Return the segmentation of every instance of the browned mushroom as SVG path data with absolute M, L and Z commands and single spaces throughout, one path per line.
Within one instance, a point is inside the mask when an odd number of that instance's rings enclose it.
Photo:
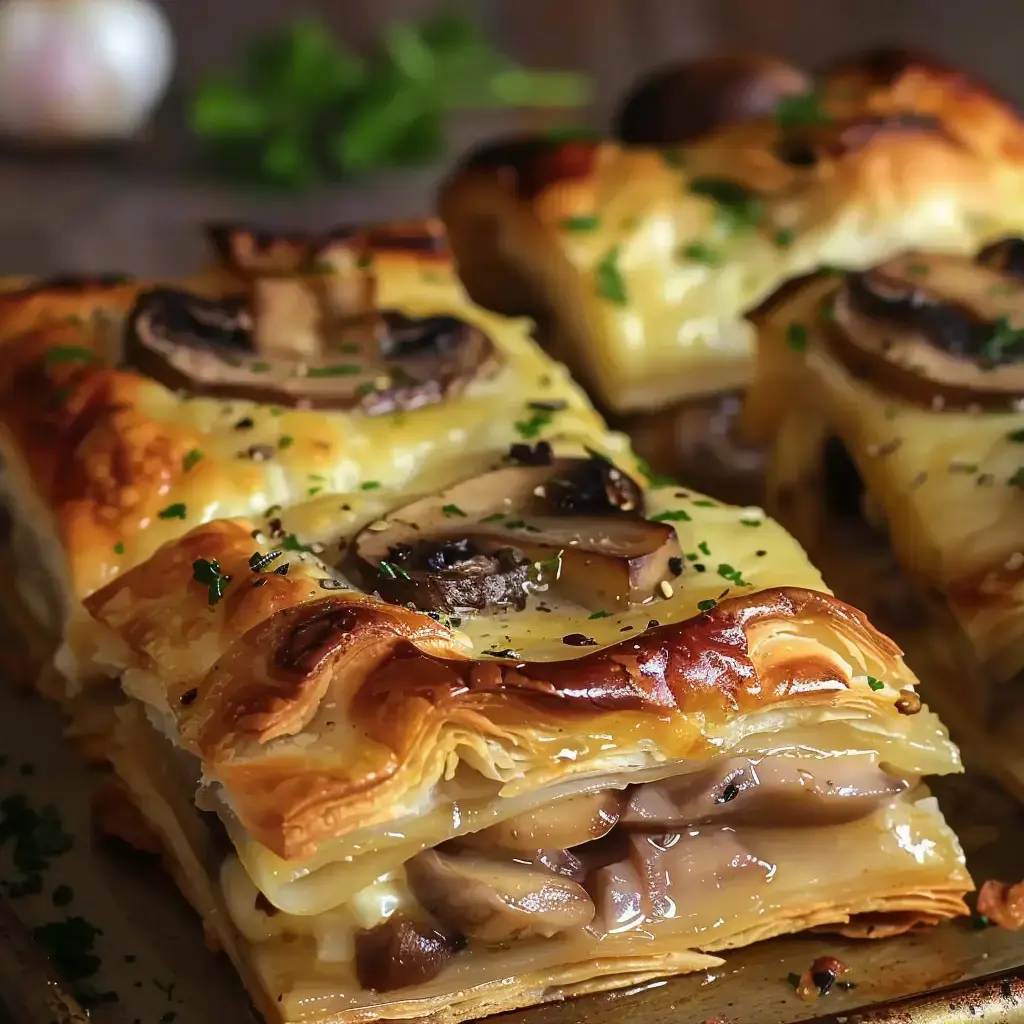
M 551 460 L 550 464 L 505 466 L 413 503 L 370 525 L 357 536 L 352 549 L 369 581 L 390 601 L 430 610 L 452 611 L 493 606 L 523 606 L 529 590 L 552 586 L 569 598 L 588 607 L 622 606 L 649 598 L 670 574 L 669 559 L 680 557 L 679 544 L 672 526 L 642 518 L 642 495 L 635 482 L 602 457 Z
M 908 253 L 864 273 L 848 274 L 836 296 L 827 336 L 834 352 L 852 372 L 908 399 L 935 407 L 1009 407 L 1024 398 L 1024 283 L 977 262 L 953 255 Z
M 425 924 L 414 921 L 405 915 L 396 914 L 381 924 L 357 934 L 355 941 L 355 962 L 357 978 L 364 989 L 383 992 L 425 983 L 436 977 L 464 942 Z
M 413 893 L 424 907 L 441 922 L 470 938 L 492 943 L 505 942 L 513 938 L 548 937 L 570 929 L 586 927 L 594 917 L 595 907 L 585 889 L 575 881 L 540 868 L 510 860 L 493 860 L 469 854 L 451 854 L 430 850 L 416 856 L 406 864 L 406 874 Z
M 616 134 L 625 142 L 633 145 L 670 146 L 689 142 L 723 125 L 772 113 L 783 98 L 810 92 L 813 82 L 805 72 L 786 62 L 761 54 L 730 54 L 699 59 L 658 70 L 646 78 L 629 93 L 618 115 Z
M 606 790 L 595 793 L 578 795 L 558 800 L 538 809 L 521 814 L 475 833 L 461 837 L 458 844 L 473 849 L 531 855 L 550 849 L 568 849 L 602 837 L 614 827 L 619 818 L 625 798 L 624 792 L 616 790 Z
M 171 388 L 220 397 L 243 398 L 289 406 L 359 409 L 372 415 L 436 403 L 497 366 L 497 353 L 491 340 L 476 327 L 449 315 L 414 319 L 396 311 L 367 308 L 369 287 L 362 277 L 324 276 L 330 290 L 320 301 L 314 288 L 300 278 L 264 278 L 254 290 L 254 306 L 241 296 L 214 300 L 178 290 L 158 289 L 141 294 L 126 322 L 125 353 L 129 364 Z M 339 309 L 355 310 L 347 317 Z
M 876 809 L 880 801 L 895 796 L 907 788 L 906 782 L 889 775 L 863 758 L 842 758 L 823 760 L 783 757 L 766 757 L 755 763 L 745 758 L 731 758 L 702 771 L 661 782 L 649 783 L 634 788 L 621 818 L 622 825 L 653 831 L 678 830 L 697 823 L 728 819 L 729 823 L 771 827 L 835 824 L 860 819 Z
M 977 258 L 979 263 L 1015 277 L 1024 277 L 1024 239 L 1017 237 L 1007 237 L 992 243 L 981 250 Z

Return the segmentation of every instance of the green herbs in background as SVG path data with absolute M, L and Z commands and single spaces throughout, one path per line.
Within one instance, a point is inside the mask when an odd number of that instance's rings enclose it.
M 831 123 L 831 118 L 822 106 L 821 99 L 817 92 L 811 91 L 806 93 L 784 97 L 776 107 L 774 116 L 779 127 L 783 129 L 804 128 Z
M 301 19 L 282 32 L 254 40 L 235 69 L 202 82 L 193 99 L 190 121 L 217 170 L 247 183 L 294 189 L 388 168 L 429 163 L 445 153 L 445 118 L 451 111 L 470 108 L 521 107 L 576 108 L 589 102 L 589 81 L 575 73 L 533 71 L 515 64 L 486 41 L 469 15 L 451 7 L 416 24 L 397 21 L 387 28 L 375 53 L 365 58 L 352 52 L 323 25 L 312 19 Z

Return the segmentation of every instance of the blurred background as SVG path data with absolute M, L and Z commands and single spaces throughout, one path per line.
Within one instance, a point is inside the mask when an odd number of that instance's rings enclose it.
M 379 143 L 396 65 L 411 78 L 436 56 L 429 26 L 440 5 L 430 0 L 322 0 L 298 4 L 275 0 L 5 0 L 0 5 L 0 124 L 6 139 L 0 152 L 0 274 L 130 270 L 141 275 L 184 272 L 203 260 L 203 244 L 193 226 L 197 220 L 243 218 L 300 226 L 422 214 L 430 210 L 433 190 L 447 162 L 475 141 L 520 128 L 583 125 L 602 130 L 628 85 L 661 63 L 726 48 L 759 49 L 813 67 L 845 52 L 886 43 L 922 48 L 976 72 L 1013 100 L 1024 103 L 1020 48 L 1024 8 L 1019 0 L 599 0 L 467 0 L 462 9 L 495 53 L 527 69 L 585 73 L 590 79 L 586 103 L 572 75 L 527 82 L 502 78 L 510 91 L 488 109 L 427 109 L 443 126 L 443 144 L 397 131 L 406 152 L 397 160 Z M 345 122 L 359 121 L 362 148 L 355 153 L 355 132 L 344 144 L 348 170 L 319 173 L 308 150 L 336 140 L 319 122 L 296 135 L 306 101 L 323 102 L 325 78 L 333 76 L 359 101 Z M 290 34 L 297 20 L 308 16 L 351 51 L 327 54 L 323 36 Z M 238 143 L 239 134 L 258 138 L 265 129 L 276 146 L 273 169 Z M 210 148 L 226 132 L 232 136 L 231 175 L 211 165 Z M 518 105 L 524 89 L 540 93 L 556 109 L 526 110 Z M 258 76 L 255 98 L 237 83 L 249 73 Z M 403 101 L 422 102 L 423 89 L 402 88 Z M 361 66 L 356 57 L 382 51 L 387 59 Z M 255 39 L 265 46 L 254 65 L 251 48 Z

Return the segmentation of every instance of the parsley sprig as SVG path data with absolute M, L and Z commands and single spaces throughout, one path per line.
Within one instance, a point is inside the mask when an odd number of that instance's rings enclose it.
M 201 84 L 192 101 L 192 129 L 201 137 L 215 166 L 227 174 L 266 185 L 296 189 L 390 167 L 428 163 L 444 154 L 446 114 L 455 109 L 502 107 L 581 107 L 589 101 L 589 79 L 575 73 L 530 71 L 504 56 L 484 38 L 473 20 L 453 5 L 417 24 L 398 20 L 387 27 L 376 51 L 364 59 L 345 46 L 322 23 L 310 18 L 299 19 L 283 31 L 255 40 L 233 73 L 211 78 Z
M 233 576 L 223 573 L 216 558 L 209 560 L 201 558 L 194 561 L 193 566 L 193 579 L 198 582 L 208 587 L 208 600 L 210 605 L 215 605 L 223 598 L 225 589 Z

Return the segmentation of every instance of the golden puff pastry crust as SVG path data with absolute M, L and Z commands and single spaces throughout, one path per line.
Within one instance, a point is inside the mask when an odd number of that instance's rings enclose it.
M 499 622 L 510 647 L 499 651 L 475 640 L 488 613 L 457 619 L 382 602 L 309 552 L 278 552 L 260 569 L 269 544 L 259 522 L 220 522 L 197 528 L 87 600 L 89 612 L 112 630 L 118 658 L 143 670 L 126 688 L 167 715 L 173 732 L 223 787 L 240 822 L 258 841 L 286 859 L 314 855 L 320 842 L 397 818 L 424 799 L 465 757 L 488 777 L 523 791 L 611 767 L 585 737 L 615 736 L 616 757 L 655 745 L 658 760 L 708 759 L 738 720 L 779 711 L 852 707 L 875 714 L 897 736 L 927 720 L 905 715 L 914 680 L 894 644 L 871 627 L 862 614 L 820 590 L 786 584 L 781 561 L 801 556 L 769 522 L 743 527 L 738 509 L 716 534 L 714 522 L 731 510 L 711 507 L 701 516 L 675 520 L 684 536 L 696 518 L 713 563 L 712 573 L 691 571 L 638 607 L 596 613 L 555 602 L 542 617 L 509 610 Z M 545 751 L 562 732 L 567 745 L 583 744 L 571 760 L 551 762 Z M 773 553 L 752 556 L 766 567 L 744 576 L 746 536 Z M 212 564 L 226 583 L 218 596 L 195 566 Z M 535 619 L 542 618 L 556 645 L 546 644 Z M 724 537 L 739 531 L 743 542 L 728 551 Z M 674 498 L 675 512 L 704 507 Z M 948 749 L 939 744 L 934 764 L 948 763 Z
M 648 409 L 744 384 L 752 370 L 753 338 L 743 316 L 789 279 L 822 266 L 865 267 L 905 248 L 924 247 L 966 252 L 999 233 L 1016 229 L 1024 215 L 1024 179 L 1016 152 L 1022 123 L 1003 106 L 983 107 L 987 120 L 974 122 L 952 81 L 888 92 L 859 86 L 848 94 L 838 76 L 833 89 L 826 78 L 819 92 L 782 99 L 774 117 L 729 121 L 685 145 L 659 150 L 584 139 L 522 138 L 492 145 L 470 155 L 442 189 L 440 208 L 470 293 L 493 308 L 532 313 L 551 324 L 549 344 L 558 357 L 566 360 L 603 406 L 617 413 Z
M 841 442 L 864 487 L 863 505 L 872 521 L 883 528 L 902 567 L 943 601 L 939 616 L 951 613 L 966 637 L 965 670 L 974 677 L 970 694 L 960 685 L 952 696 L 960 714 L 1011 735 L 1019 728 L 1019 681 L 1024 668 L 1024 423 L 1021 331 L 1023 243 L 1008 237 L 971 257 L 929 252 L 906 253 L 861 274 L 820 276 L 793 285 L 759 311 L 758 373 L 741 421 L 745 440 L 770 446 L 769 505 L 813 552 L 825 543 L 831 530 L 825 481 L 834 462 L 832 437 Z M 794 394 L 806 396 L 797 408 L 782 397 Z
M 323 237 L 266 235 L 224 225 L 212 232 L 221 264 L 189 281 L 158 284 L 103 279 L 41 282 L 0 293 L 0 340 L 6 351 L 0 378 L 5 485 L 19 519 L 39 537 L 22 548 L 46 547 L 66 602 L 91 592 L 183 530 L 212 517 L 254 513 L 329 490 L 398 489 L 455 474 L 518 439 L 577 433 L 602 445 L 603 426 L 563 369 L 544 357 L 527 337 L 528 324 L 506 320 L 475 307 L 460 290 L 436 222 L 369 231 L 339 231 Z M 277 253 L 278 265 L 259 264 L 261 246 Z M 250 261 L 248 268 L 224 258 L 230 249 Z
M 955 839 L 919 780 L 922 774 L 959 771 L 958 751 L 920 699 L 900 651 L 859 612 L 833 597 L 792 539 L 757 508 L 733 508 L 676 485 L 648 484 L 627 452 L 613 458 L 578 440 L 515 445 L 482 470 L 423 494 L 331 493 L 267 515 L 200 524 L 85 599 L 90 628 L 70 633 L 65 661 L 83 676 L 117 676 L 126 699 L 108 739 L 111 758 L 186 893 L 274 1019 L 354 1021 L 432 1017 L 450 1021 L 703 968 L 724 951 L 778 934 L 818 927 L 860 936 L 874 923 L 886 935 L 961 914 L 971 884 Z M 212 855 L 221 826 L 235 849 L 222 861 Z M 202 824 L 189 809 L 192 796 L 210 814 Z

